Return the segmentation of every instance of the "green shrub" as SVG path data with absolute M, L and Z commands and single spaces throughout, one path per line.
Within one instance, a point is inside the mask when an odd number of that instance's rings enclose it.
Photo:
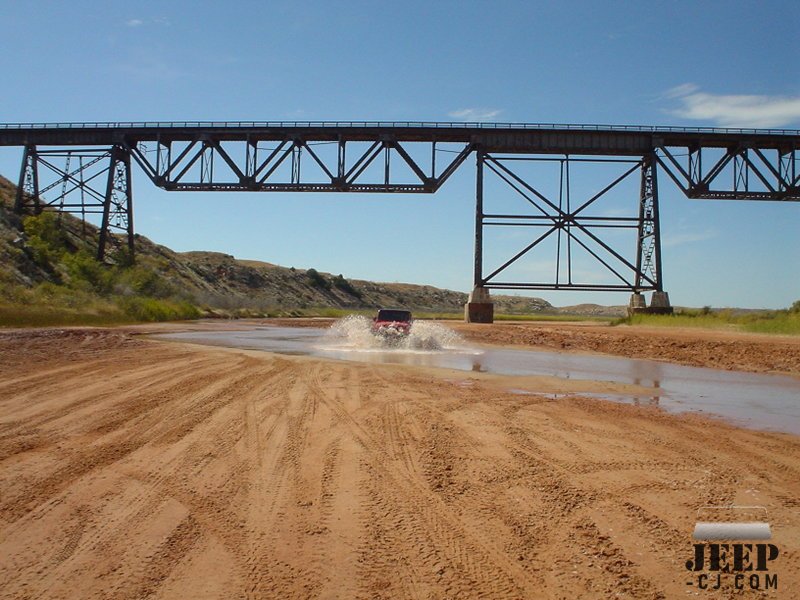
M 134 263 L 134 257 L 127 246 L 122 246 L 110 253 L 111 260 L 117 265 L 123 267 L 131 267 Z
M 671 315 L 660 315 L 636 314 L 629 317 L 615 322 L 614 324 L 623 324 L 674 327 L 692 327 L 714 329 L 730 329 L 758 333 L 793 335 L 800 335 L 800 312 L 794 312 L 790 309 L 756 311 L 744 314 L 735 314 L 733 310 L 726 309 L 708 314 L 695 310 L 683 310 L 679 313 Z
M 120 299 L 119 304 L 125 314 L 133 320 L 151 322 L 199 318 L 201 314 L 198 308 L 187 302 L 176 302 L 151 298 L 139 297 L 129 297 Z
M 340 274 L 333 278 L 333 285 L 337 288 L 354 297 L 361 299 L 362 295 L 360 291 L 353 287 L 351 283 Z
M 316 287 L 327 290 L 330 290 L 331 286 L 331 282 L 314 269 L 312 268 L 307 270 L 306 275 L 310 281 L 313 286 Z
M 140 295 L 158 298 L 167 298 L 175 293 L 174 287 L 155 271 L 155 270 L 140 266 L 135 266 L 119 270 L 118 284 L 128 289 L 136 295 Z
M 59 227 L 57 215 L 49 211 L 45 211 L 38 215 L 28 216 L 23 219 L 23 227 L 25 232 L 30 238 L 35 237 L 47 244 L 54 249 L 63 251 L 66 247 L 66 240 L 65 235 L 61 227 Z
M 26 245 L 33 261 L 41 267 L 52 271 L 66 248 L 66 239 L 64 233 L 58 224 L 56 215 L 52 212 L 43 212 L 38 215 L 25 217 L 23 221 L 23 228 L 27 237 Z
M 108 295 L 112 289 L 116 274 L 115 269 L 98 261 L 84 249 L 74 253 L 64 252 L 61 258 L 69 276 L 69 286 L 78 289 L 90 289 L 101 295 Z

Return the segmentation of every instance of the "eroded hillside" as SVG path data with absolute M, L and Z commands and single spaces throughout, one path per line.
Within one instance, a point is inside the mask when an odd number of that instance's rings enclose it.
M 288 268 L 264 262 L 238 259 L 228 254 L 201 251 L 178 253 L 141 235 L 136 236 L 136 265 L 132 266 L 118 238 L 113 238 L 107 266 L 93 260 L 99 229 L 67 214 L 47 214 L 36 219 L 23 219 L 11 211 L 16 190 L 12 183 L 0 176 L 0 282 L 4 287 L 0 299 L 8 305 L 46 305 L 77 310 L 82 307 L 111 314 L 116 306 L 131 305 L 131 298 L 154 298 L 162 302 L 189 303 L 206 315 L 249 314 L 275 314 L 318 308 L 369 309 L 379 306 L 405 306 L 417 311 L 459 313 L 468 297 L 465 293 L 428 286 L 402 283 L 380 283 L 346 278 L 342 275 L 320 272 L 313 268 Z M 495 296 L 496 312 L 508 314 L 526 314 L 554 311 L 553 307 L 543 299 L 514 296 Z M 174 318 L 191 315 L 169 314 Z M 148 317 L 134 314 L 135 319 Z

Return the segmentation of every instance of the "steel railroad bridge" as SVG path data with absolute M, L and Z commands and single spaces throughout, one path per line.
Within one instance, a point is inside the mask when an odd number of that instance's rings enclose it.
M 464 314 L 468 320 L 490 322 L 493 317 L 490 289 L 616 291 L 630 292 L 632 310 L 671 311 L 662 278 L 658 170 L 665 174 L 688 198 L 717 200 L 800 201 L 800 130 L 775 130 L 507 123 L 379 122 L 106 122 L 0 124 L 0 145 L 24 148 L 15 211 L 21 213 L 53 209 L 82 215 L 101 214 L 97 258 L 104 261 L 109 244 L 121 242 L 111 231 L 122 231 L 122 242 L 134 256 L 132 166 L 135 162 L 155 185 L 167 191 L 205 191 L 435 193 L 473 154 L 476 162 L 474 288 Z M 484 231 L 504 227 L 530 228 L 524 247 L 499 266 L 484 268 Z M 540 252 L 556 238 L 553 279 L 525 281 L 503 275 L 509 267 L 536 249 Z M 620 173 L 597 183 L 597 191 L 585 197 L 570 197 L 570 170 L 587 163 L 620 164 Z M 629 178 L 639 178 L 630 216 L 613 216 L 614 211 L 591 214 L 590 208 Z M 605 283 L 581 281 L 573 271 L 573 251 L 581 250 L 610 279 Z M 519 201 L 519 208 L 491 211 L 491 195 L 484 184 L 488 177 Z M 544 162 L 556 166 L 557 185 L 546 192 L 523 165 Z M 635 231 L 635 248 L 618 249 L 602 234 L 616 228 Z M 653 291 L 649 308 L 641 293 Z

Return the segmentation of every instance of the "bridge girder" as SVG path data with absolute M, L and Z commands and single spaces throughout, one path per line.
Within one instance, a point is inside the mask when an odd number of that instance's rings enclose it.
M 131 254 L 134 242 L 130 164 L 135 161 L 154 184 L 168 191 L 215 191 L 435 193 L 474 152 L 477 158 L 475 287 L 483 289 L 619 291 L 663 293 L 657 172 L 660 168 L 689 199 L 800 201 L 800 135 L 799 131 L 578 125 L 416 123 L 274 123 L 150 123 L 0 124 L 0 145 L 25 147 L 16 207 L 18 212 L 50 208 L 82 214 L 103 214 L 97 256 L 103 260 L 111 229 L 123 230 Z M 604 157 L 616 157 L 632 166 L 576 209 L 561 195 L 557 201 L 540 192 L 535 183 L 516 173 L 511 161 L 558 160 L 566 171 L 574 160 L 602 162 Z M 537 228 L 544 232 L 505 262 L 484 275 L 484 230 L 505 226 Z M 509 267 L 553 237 L 558 238 L 553 280 L 524 281 L 499 279 Z M 624 180 L 639 173 L 638 215 L 608 217 L 588 215 L 583 211 Z M 537 211 L 485 212 L 484 175 L 495 176 Z M 588 253 L 612 281 L 582 281 L 572 277 L 572 248 Z M 626 256 L 601 237 L 600 231 L 625 228 L 635 233 L 635 256 Z M 43 171 L 50 175 L 50 183 L 39 180 Z
M 300 135 L 273 142 L 252 139 L 227 141 L 200 136 L 193 140 L 158 140 L 153 149 L 144 141 L 124 146 L 155 185 L 170 191 L 256 191 L 410 193 L 435 193 L 473 151 L 473 144 L 459 144 L 455 151 L 451 149 L 442 169 L 436 142 L 425 143 L 426 162 L 412 156 L 408 146 L 416 142 L 401 142 L 385 134 L 379 139 L 368 142 L 341 139 L 332 142 L 306 139 Z

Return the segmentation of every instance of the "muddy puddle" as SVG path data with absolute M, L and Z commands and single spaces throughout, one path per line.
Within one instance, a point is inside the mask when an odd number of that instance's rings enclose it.
M 351 318 L 336 323 L 329 329 L 273 327 L 269 326 L 237 331 L 196 331 L 156 335 L 161 339 L 296 355 L 308 355 L 341 360 L 444 368 L 509 375 L 553 376 L 562 378 L 632 384 L 648 388 L 648 394 L 641 396 L 593 396 L 612 400 L 657 406 L 671 412 L 695 411 L 719 416 L 745 427 L 800 434 L 800 380 L 789 377 L 718 370 L 627 358 L 528 350 L 470 346 L 454 332 L 439 324 L 417 321 L 411 335 L 400 343 L 389 347 L 369 332 L 368 320 L 361 318 Z M 529 393 L 511 388 L 512 393 Z M 549 393 L 548 397 L 563 397 Z

